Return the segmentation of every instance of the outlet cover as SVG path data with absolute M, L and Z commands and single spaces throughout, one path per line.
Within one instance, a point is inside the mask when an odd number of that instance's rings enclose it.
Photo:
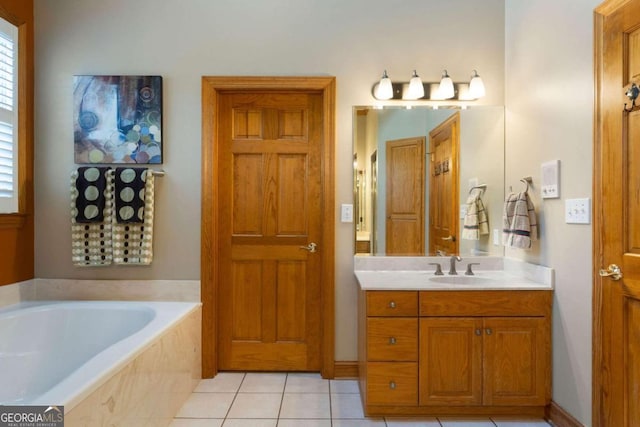
M 346 223 L 352 223 L 353 221 L 353 205 L 351 204 L 342 204 L 341 207 L 341 222 Z

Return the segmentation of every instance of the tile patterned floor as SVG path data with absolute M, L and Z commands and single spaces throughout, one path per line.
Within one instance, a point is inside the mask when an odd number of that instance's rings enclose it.
M 220 373 L 214 379 L 203 379 L 177 414 L 170 427 L 419 427 L 551 427 L 544 420 L 505 418 L 456 418 L 452 417 L 432 418 L 365 418 L 362 409 L 357 380 L 324 380 L 318 374 L 278 373 Z

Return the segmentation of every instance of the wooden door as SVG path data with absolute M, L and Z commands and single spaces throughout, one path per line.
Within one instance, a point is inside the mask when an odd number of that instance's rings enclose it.
M 405 139 L 386 141 L 386 255 L 424 255 L 424 234 L 425 166 L 424 148 L 426 137 L 414 137 Z
M 550 331 L 545 318 L 529 317 L 485 318 L 483 328 L 483 405 L 543 406 L 549 404 L 546 397 L 550 395 L 547 379 L 550 375 Z
M 636 107 L 629 112 L 623 110 L 624 102 L 630 109 L 631 103 L 624 95 L 634 82 L 640 85 L 640 0 L 605 2 L 595 10 L 596 115 L 594 142 L 594 246 L 593 255 L 594 277 L 594 358 L 593 422 L 595 426 L 640 426 L 640 108 Z M 622 278 L 615 275 L 613 264 L 621 268 Z
M 429 240 L 429 254 L 434 255 L 441 251 L 447 254 L 459 254 L 459 221 L 458 217 L 459 191 L 458 161 L 460 118 L 459 113 L 456 113 L 430 132 L 430 152 L 431 156 L 430 173 L 429 204 L 430 213 Z
M 482 318 L 420 318 L 420 330 L 419 393 L 420 405 L 451 406 L 459 406 L 482 405 Z
M 219 198 L 222 202 L 218 219 L 221 232 L 219 243 L 219 349 L 218 362 L 220 370 L 257 370 L 318 371 L 320 367 L 320 302 L 321 253 L 324 243 L 321 238 L 322 208 L 321 173 L 322 97 L 316 93 L 258 93 L 228 92 L 220 96 L 220 107 Z M 307 245 L 318 245 L 312 248 L 304 249 Z

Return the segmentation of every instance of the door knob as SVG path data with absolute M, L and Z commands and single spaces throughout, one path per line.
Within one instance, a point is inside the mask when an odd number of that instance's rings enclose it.
M 309 251 L 311 253 L 315 253 L 317 249 L 317 244 L 313 242 L 312 242 L 305 246 L 300 246 L 300 249 L 304 249 Z
M 598 274 L 602 277 L 611 277 L 611 279 L 616 280 L 620 280 L 623 276 L 622 272 L 620 268 L 620 267 L 615 264 L 610 264 L 606 270 L 604 269 L 600 269 Z
M 441 239 L 445 241 L 448 241 L 455 242 L 456 240 L 455 236 L 450 235 L 447 237 L 442 237 Z

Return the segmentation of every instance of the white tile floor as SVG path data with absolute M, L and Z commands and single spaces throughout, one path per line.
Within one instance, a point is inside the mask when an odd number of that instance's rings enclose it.
M 550 427 L 544 420 L 505 418 L 476 418 L 470 419 L 450 417 L 434 418 L 364 418 L 357 381 L 353 380 L 324 380 L 318 374 L 278 373 L 220 373 L 214 379 L 203 379 L 179 412 L 170 427 L 356 427 Z

